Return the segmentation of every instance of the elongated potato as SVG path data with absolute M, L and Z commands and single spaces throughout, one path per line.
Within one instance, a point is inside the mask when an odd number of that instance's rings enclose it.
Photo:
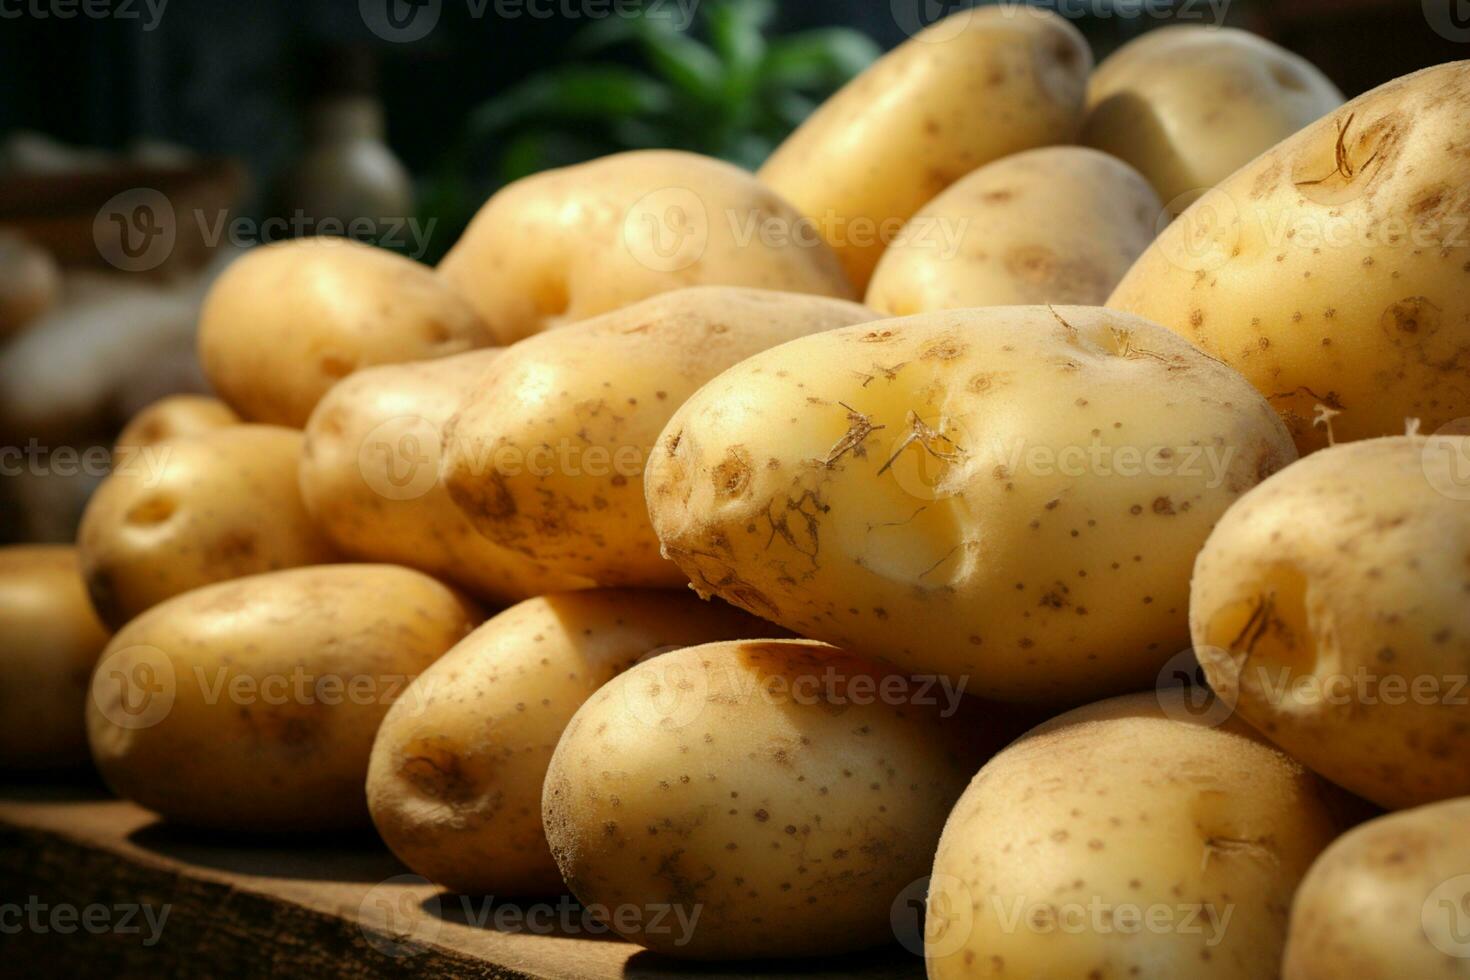
M 1187 646 L 1188 570 L 1215 521 L 1242 492 L 1295 457 L 1290 440 L 1271 408 L 1238 375 L 1155 324 L 1124 314 L 1088 307 L 1004 307 L 927 314 L 829 331 L 756 355 L 709 383 L 674 415 L 651 455 L 646 484 L 652 523 L 666 551 L 703 594 L 714 594 L 798 632 L 920 672 L 969 677 L 972 693 L 1004 700 L 1076 701 L 1147 686 L 1170 656 Z
M 212 583 L 277 569 L 335 561 L 337 553 L 308 517 L 298 486 L 298 465 L 302 444 L 301 433 L 275 426 L 237 425 L 144 447 L 121 455 L 119 465 L 100 485 L 87 505 L 78 534 L 79 559 L 92 600 L 102 620 L 116 629 L 151 606 L 180 593 Z
M 219 399 L 202 395 L 181 394 L 168 396 L 149 405 L 130 420 L 115 440 L 114 454 L 122 457 L 143 447 L 152 446 L 178 437 L 198 434 L 241 423 L 240 417 Z
M 834 95 L 776 150 L 759 172 L 759 178 L 793 203 L 817 228 L 838 253 L 851 281 L 864 291 L 881 254 L 908 218 L 952 183 L 978 167 L 1022 150 L 1072 141 L 1081 123 L 1086 80 L 1093 63 L 1085 38 L 1065 20 L 1053 14 L 1011 5 L 962 11 L 930 27 L 896 49 Z
M 440 276 L 478 311 L 499 343 L 508 344 L 546 329 L 612 311 L 663 292 L 698 285 L 739 286 L 849 298 L 854 294 L 834 255 L 818 236 L 807 234 L 792 206 L 748 173 L 732 165 L 690 153 L 660 150 L 624 153 L 522 179 L 493 195 L 439 266 Z
M 487 601 L 501 606 L 543 593 L 589 587 L 591 580 L 555 571 L 517 551 L 497 545 L 478 533 L 451 500 L 438 473 L 445 450 L 445 427 L 456 408 L 502 351 L 498 347 L 434 360 L 367 369 L 343 380 L 323 397 L 307 426 L 300 470 L 301 494 L 310 517 L 343 554 L 358 560 L 390 562 L 415 567 L 456 584 Z
M 88 679 L 109 636 L 90 606 L 74 548 L 58 545 L 21 545 L 0 548 L 0 673 L 0 768 L 43 769 L 79 764 L 87 759 L 87 743 L 83 718 Z
M 153 608 L 118 632 L 98 663 L 87 708 L 87 728 L 93 758 L 106 781 L 119 794 L 182 824 L 250 832 L 314 831 L 366 825 L 369 816 L 363 788 L 373 737 L 387 710 L 422 670 L 470 632 L 479 619 L 476 609 L 456 593 L 421 573 L 388 565 L 334 565 L 265 574 L 197 589 Z
M 707 381 L 750 355 L 798 337 L 875 318 L 868 308 L 844 301 L 758 290 L 706 287 L 677 291 L 516 344 L 489 366 L 452 420 L 443 470 L 445 485 L 465 516 L 488 538 L 562 574 L 586 578 L 606 586 L 678 587 L 687 581 L 678 567 L 663 557 L 648 518 L 643 487 L 644 464 L 656 438 L 675 409 Z
M 322 395 L 337 381 L 363 367 L 446 356 L 489 345 L 494 337 L 468 304 L 424 266 L 396 254 L 344 238 L 305 238 L 258 247 L 231 264 L 210 290 L 199 319 L 199 356 L 212 387 L 239 413 L 249 420 L 301 428 Z
M 890 909 L 902 891 L 926 873 L 946 814 L 986 755 L 983 724 L 966 715 L 958 691 L 921 686 L 860 658 L 808 640 L 715 643 L 671 652 L 645 662 L 610 681 L 578 710 L 557 747 L 546 778 L 543 807 L 547 839 L 569 887 L 584 904 L 602 907 L 621 936 L 665 954 L 696 959 L 741 959 L 833 954 L 891 942 Z
M 1153 238 L 1163 207 L 1143 176 L 1107 154 L 1079 147 L 1056 147 L 1027 151 L 994 162 L 963 178 L 923 207 L 881 258 L 867 292 L 866 305 L 891 316 L 970 307 L 1045 304 L 1100 305 Z
M 1466 107 L 1470 105 L 1470 62 L 1455 62 L 1406 76 L 1369 92 L 1276 146 L 1203 196 L 1161 234 L 1125 277 L 1106 305 L 1155 319 L 1242 372 L 1282 413 L 1303 453 L 1327 445 L 1330 430 L 1339 442 L 1402 433 L 1406 417 L 1420 418 L 1426 432 L 1470 414 L 1470 375 L 1465 368 L 1470 339 L 1470 242 L 1465 219 L 1470 210 L 1470 155 L 1456 150 L 1470 144 Z
M 1192 711 L 1180 689 L 1128 696 L 1078 709 L 1037 728 L 998 755 L 978 773 L 948 819 L 932 870 L 925 952 L 931 980 L 977 977 L 1161 977 L 1257 980 L 1278 975 L 1292 894 L 1311 863 L 1353 815 L 1350 801 L 1234 720 L 1213 728 Z
M 1220 521 L 1195 564 L 1190 615 L 1196 651 L 1212 687 L 1249 722 L 1320 774 L 1385 807 L 1399 808 L 1470 794 L 1470 564 L 1470 498 L 1463 481 L 1470 439 L 1462 436 L 1370 440 L 1331 448 L 1307 457 L 1246 494 Z
M 542 830 L 541 791 L 554 748 L 575 711 L 603 684 L 659 648 L 688 646 L 725 639 L 749 639 L 785 635 L 783 630 L 720 603 L 704 604 L 693 595 L 633 590 L 590 590 L 527 600 L 489 620 L 421 675 L 410 692 L 388 712 L 374 744 L 367 784 L 368 803 L 380 835 L 397 856 L 418 874 L 456 891 L 473 894 L 528 895 L 561 893 L 563 884 Z
M 1470 913 L 1470 836 L 1464 831 L 1470 822 L 1470 799 L 1456 799 L 1382 817 L 1350 831 L 1327 848 L 1304 879 L 1294 901 L 1282 976 L 1284 980 L 1397 980 L 1401 978 L 1463 978 L 1470 975 L 1470 938 L 1465 922 Z

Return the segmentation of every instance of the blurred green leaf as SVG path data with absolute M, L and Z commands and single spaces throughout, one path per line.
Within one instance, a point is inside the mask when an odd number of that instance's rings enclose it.
M 472 138 L 481 138 L 498 133 L 528 118 L 538 119 L 550 116 L 573 120 L 666 112 L 674 101 L 666 86 L 640 72 L 617 66 L 567 66 L 533 76 L 479 106 L 468 119 L 467 131 Z
M 725 68 L 716 54 L 705 44 L 681 34 L 652 31 L 643 34 L 642 45 L 651 63 L 663 74 L 666 79 L 689 96 L 701 102 L 714 103 L 720 100 L 724 92 Z
M 762 69 L 763 79 L 767 85 L 808 89 L 838 87 L 870 66 L 881 54 L 881 49 L 869 38 L 859 32 L 841 28 L 811 30 L 771 42 Z

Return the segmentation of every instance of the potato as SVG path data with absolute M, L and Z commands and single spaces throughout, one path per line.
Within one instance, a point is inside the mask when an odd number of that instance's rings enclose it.
M 1171 328 L 1242 372 L 1281 411 L 1303 453 L 1326 445 L 1332 433 L 1339 442 L 1402 433 L 1405 417 L 1418 417 L 1428 432 L 1470 413 L 1470 374 L 1465 369 L 1465 352 L 1470 342 L 1470 243 L 1464 218 L 1470 206 L 1470 155 L 1446 150 L 1465 143 L 1465 108 L 1470 102 L 1470 62 L 1456 62 L 1414 74 L 1377 88 L 1281 143 L 1205 195 L 1158 237 L 1125 277 L 1106 305 L 1140 314 Z
M 78 534 L 78 555 L 92 600 L 103 621 L 115 629 L 162 600 L 206 584 L 282 568 L 334 561 L 337 554 L 309 518 L 298 490 L 298 465 L 302 444 L 301 433 L 275 426 L 238 425 L 177 439 L 122 455 L 118 467 L 100 485 L 86 507 Z
M 564 887 L 541 826 L 541 791 L 553 750 L 572 715 L 599 687 L 653 651 L 721 640 L 782 636 L 785 631 L 721 604 L 704 604 L 692 595 L 630 590 L 595 590 L 530 599 L 492 618 L 421 675 L 385 718 L 373 748 L 367 783 L 368 804 L 383 841 L 416 873 L 460 893 L 505 895 L 560 894 Z
M 131 419 L 119 434 L 115 442 L 114 455 L 121 457 L 132 451 L 184 436 L 194 435 L 241 423 L 239 416 L 220 400 L 209 396 L 190 394 L 179 394 L 165 397 L 151 404 Z
M 1089 81 L 1082 142 L 1125 160 L 1145 175 L 1165 202 L 1184 202 L 1220 182 L 1265 151 L 1343 104 L 1343 94 L 1313 64 L 1257 35 L 1233 28 L 1180 25 L 1149 32 L 1119 49 L 1101 63 Z
M 850 279 L 864 291 L 881 254 L 907 219 L 952 183 L 978 167 L 1023 150 L 1072 141 L 1080 126 L 1091 53 L 1082 35 L 1064 19 L 1053 14 L 1009 5 L 991 9 L 963 10 L 931 26 L 879 61 L 826 102 L 776 150 L 757 175 L 808 217 L 837 252 Z
M 477 611 L 458 594 L 421 573 L 388 565 L 335 565 L 273 572 L 198 589 L 150 609 L 115 635 L 97 666 L 87 709 L 87 728 L 93 759 L 114 791 L 180 824 L 249 832 L 314 831 L 365 825 L 369 817 L 363 788 L 373 738 L 386 711 L 420 672 L 471 631 L 478 621 Z
M 362 367 L 441 357 L 491 345 L 494 336 L 469 305 L 441 282 L 431 269 L 383 249 L 341 238 L 304 238 L 255 248 L 229 266 L 206 296 L 199 324 L 199 355 L 212 387 L 248 420 L 302 428 L 318 400 L 334 383 Z
M 974 748 L 959 751 L 962 695 L 954 689 L 922 686 L 834 648 L 806 640 L 716 643 L 663 654 L 613 679 L 578 710 L 552 756 L 543 799 L 546 836 L 567 884 L 584 905 L 601 907 L 614 931 L 660 953 L 698 959 L 830 955 L 891 941 L 890 908 L 900 891 L 925 874 L 948 810 L 984 757 Z
M 866 304 L 890 317 L 970 307 L 1058 303 L 1099 306 L 1152 239 L 1163 207 L 1144 178 L 1124 163 L 1099 152 L 1079 147 L 1056 147 L 1027 151 L 992 163 L 963 178 L 922 208 L 880 259 L 867 293 Z
M 1107 700 L 1063 715 L 1017 741 L 983 768 L 960 799 L 944 828 L 929 887 L 925 953 L 930 980 L 970 977 L 1090 978 L 1136 977 L 1257 980 L 1278 975 L 1292 893 L 1311 863 L 1351 815 L 1351 805 L 1311 773 L 1233 720 L 1214 728 L 1192 710 L 1181 688 Z
M 807 233 L 792 206 L 739 167 L 690 153 L 658 150 L 624 153 L 522 179 L 493 195 L 439 266 L 441 277 L 477 310 L 500 344 L 508 344 L 546 329 L 612 311 L 663 292 L 695 285 L 743 286 L 849 298 L 854 294 L 831 250 L 816 235 Z
M 1196 564 L 1191 596 L 1191 624 L 1197 654 L 1212 687 L 1248 721 L 1288 752 L 1333 781 L 1390 809 L 1470 794 L 1470 564 L 1470 511 L 1457 462 L 1470 458 L 1470 438 L 1438 435 L 1432 439 L 1397 437 L 1343 445 L 1314 454 L 1256 487 L 1229 510 L 1212 533 Z
M 1470 915 L 1470 838 L 1464 831 L 1470 823 L 1470 799 L 1457 799 L 1385 816 L 1357 828 L 1335 841 L 1318 859 L 1301 884 L 1294 903 L 1282 975 L 1284 980 L 1397 980 L 1401 978 L 1461 978 L 1470 976 L 1470 936 L 1466 930 L 1466 917 Z
M 5 648 L 0 653 L 0 768 L 39 769 L 72 766 L 88 759 L 83 712 L 90 673 L 109 636 L 90 607 L 73 547 L 56 545 L 15 545 L 0 548 L 0 630 Z
M 752 354 L 800 336 L 875 319 L 867 307 L 831 299 L 746 289 L 703 287 L 672 292 L 591 320 L 517 343 L 488 367 L 452 420 L 443 469 L 445 486 L 466 517 L 489 539 L 565 574 L 584 577 L 605 586 L 683 586 L 687 580 L 676 565 L 662 557 L 648 517 L 641 476 L 653 443 L 675 409 L 708 380 Z
M 535 595 L 592 586 L 591 580 L 555 571 L 517 551 L 496 544 L 477 533 L 450 498 L 439 476 L 447 420 L 490 364 L 503 355 L 500 349 L 492 348 L 434 360 L 366 369 L 342 381 L 324 396 L 307 425 L 300 469 L 301 494 L 310 516 L 341 553 L 358 560 L 390 562 L 415 567 L 446 580 L 495 605 L 507 605 Z
M 1215 521 L 1240 493 L 1294 458 L 1291 442 L 1272 410 L 1240 377 L 1157 325 L 1121 313 L 1086 307 L 1012 307 L 933 313 L 830 331 L 756 355 L 708 384 L 673 416 L 650 457 L 646 482 L 651 520 L 665 549 L 702 594 L 713 594 L 793 630 L 919 672 L 970 678 L 972 693 L 1004 700 L 1074 702 L 1149 685 L 1170 656 L 1187 646 L 1188 569 Z

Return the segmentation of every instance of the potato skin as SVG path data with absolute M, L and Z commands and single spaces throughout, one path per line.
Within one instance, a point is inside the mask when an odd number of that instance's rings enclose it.
M 156 603 L 199 586 L 276 569 L 334 561 L 338 555 L 308 517 L 298 489 L 298 464 L 302 443 L 301 433 L 275 426 L 238 425 L 177 439 L 132 453 L 103 481 L 88 503 L 78 533 L 78 553 L 88 589 L 100 617 L 115 629 Z
M 1196 652 L 1213 688 L 1251 724 L 1320 774 L 1387 808 L 1402 808 L 1470 793 L 1470 567 L 1470 512 L 1463 496 L 1446 496 L 1457 477 L 1455 460 L 1470 458 L 1470 438 L 1438 435 L 1432 439 L 1395 437 L 1342 445 L 1313 454 L 1254 488 L 1224 515 L 1197 559 L 1192 586 L 1191 623 Z
M 117 633 L 99 662 L 86 712 L 93 761 L 110 786 L 120 795 L 181 824 L 246 832 L 316 831 L 367 825 L 368 815 L 363 787 L 373 738 L 386 711 L 416 675 L 466 635 L 479 621 L 478 610 L 459 594 L 419 572 L 388 565 L 333 565 L 269 573 L 197 589 L 153 608 Z M 140 696 L 138 685 L 147 682 L 156 693 Z
M 257 247 L 231 264 L 211 288 L 200 316 L 198 346 L 204 372 L 220 397 L 248 420 L 301 428 L 315 405 L 330 387 L 352 372 L 368 366 L 448 356 L 491 344 L 493 336 L 468 304 L 439 280 L 431 269 L 393 253 L 346 238 L 304 238 Z
M 583 903 L 641 911 L 640 929 L 609 923 L 628 939 L 668 955 L 696 959 L 830 955 L 891 941 L 890 907 L 899 892 L 925 873 L 947 811 L 983 758 L 973 746 L 957 750 L 960 716 L 944 718 L 942 708 L 859 696 L 856 682 L 880 682 L 887 674 L 875 664 L 815 642 L 787 640 L 717 643 L 674 651 L 644 662 L 609 682 L 579 709 L 559 743 L 547 775 L 542 805 L 547 838 L 568 886 Z M 673 908 L 660 933 L 650 919 L 654 910 Z M 680 915 L 693 920 L 691 929 L 667 928 Z
M 1050 13 L 1010 6 L 962 11 L 929 27 L 884 57 L 827 101 L 776 150 L 759 172 L 760 179 L 788 199 L 822 231 L 837 252 L 851 281 L 864 291 L 889 239 L 908 218 L 952 183 L 978 167 L 1023 150 L 1072 141 L 1081 123 L 1085 86 L 1093 59 L 1085 39 L 1067 20 Z
M 674 415 L 651 456 L 646 481 L 650 515 L 665 549 L 702 593 L 713 594 L 804 635 L 920 672 L 968 678 L 972 694 L 1003 700 L 1074 703 L 1149 685 L 1171 655 L 1188 646 L 1188 570 L 1214 522 L 1240 493 L 1295 457 L 1281 421 L 1240 377 L 1155 324 L 1112 311 L 1080 307 L 1012 307 L 934 313 L 829 331 L 756 355 L 708 384 Z
M 1409 977 L 1470 977 L 1470 960 L 1451 951 L 1464 950 L 1463 916 L 1466 876 L 1470 869 L 1470 838 L 1464 831 L 1470 823 L 1470 799 L 1455 799 L 1381 817 L 1344 834 L 1321 855 L 1302 882 L 1294 902 L 1282 976 L 1284 980 L 1397 980 Z
M 525 178 L 502 189 L 489 200 L 439 266 L 440 276 L 478 311 L 499 344 L 506 345 L 551 327 L 586 319 L 674 289 L 700 285 L 729 285 L 848 298 L 855 296 L 832 251 L 820 239 L 804 240 L 793 206 L 748 173 L 730 164 L 687 152 L 652 150 L 623 153 Z M 764 223 L 772 225 L 779 237 L 762 233 Z
M 194 435 L 237 424 L 243 420 L 223 402 L 210 396 L 190 394 L 178 394 L 168 396 L 150 404 L 131 419 L 119 434 L 114 445 L 114 454 L 120 455 L 180 437 Z
M 671 413 L 704 383 L 752 354 L 801 336 L 875 319 L 869 308 L 845 301 L 761 290 L 703 287 L 679 290 L 517 343 L 489 366 L 450 422 L 442 480 L 463 514 L 486 538 L 562 574 L 589 579 L 605 586 L 681 587 L 687 580 L 677 566 L 663 557 L 649 521 L 643 486 L 644 463 Z
M 979 772 L 950 815 L 933 864 L 925 954 L 930 980 L 981 977 L 1176 977 L 1256 980 L 1277 975 L 1286 934 L 1288 907 L 1298 880 L 1354 812 L 1335 790 L 1234 720 L 1213 728 L 1187 706 L 1179 688 L 1127 696 L 1080 708 L 1039 727 L 1004 750 Z
M 439 359 L 373 368 L 358 372 L 332 388 L 319 403 L 306 427 L 300 469 L 300 493 L 312 520 L 343 554 L 357 560 L 388 562 L 414 567 L 453 583 L 493 605 L 504 606 L 538 594 L 591 587 L 591 580 L 551 570 L 540 562 L 492 542 L 478 533 L 455 506 L 438 474 L 446 443 L 446 425 L 462 400 L 503 352 L 491 348 Z
M 1464 122 L 1470 112 L 1470 62 L 1454 62 L 1400 78 L 1363 95 L 1276 146 L 1210 191 L 1167 228 L 1127 274 L 1106 305 L 1156 320 L 1242 372 L 1282 413 L 1303 454 L 1329 444 L 1329 426 L 1313 424 L 1325 409 L 1337 442 L 1403 433 L 1404 419 L 1418 417 L 1427 433 L 1470 413 L 1470 376 L 1463 367 L 1470 338 L 1470 246 L 1462 220 L 1470 206 L 1470 155 L 1446 149 L 1468 145 Z
M 411 692 L 389 711 L 375 740 L 367 781 L 368 803 L 380 835 L 397 856 L 415 872 L 452 890 L 469 894 L 520 895 L 560 894 L 565 886 L 545 840 L 541 817 L 541 790 L 556 743 L 576 710 L 602 685 L 655 650 L 725 640 L 785 636 L 785 631 L 720 603 L 705 603 L 688 594 L 633 590 L 591 590 L 529 599 L 490 619 L 422 674 Z
M 905 237 L 891 245 L 880 260 L 866 295 L 867 305 L 889 316 L 974 307 L 1043 304 L 1100 305 L 1153 238 L 1163 207 L 1145 179 L 1128 165 L 1106 154 L 1080 147 L 1053 147 L 1018 153 L 985 166 L 964 177 L 923 207 L 906 226 Z
M 11 769 L 42 769 L 72 766 L 88 759 L 83 710 L 91 670 L 109 635 L 97 618 L 87 597 L 74 547 L 58 545 L 17 545 L 0 548 L 0 634 L 4 645 L 0 655 L 0 767 Z
M 1089 81 L 1081 141 L 1127 161 L 1145 175 L 1166 203 L 1211 188 L 1265 151 L 1343 104 L 1342 92 L 1311 63 L 1255 34 L 1234 28 L 1177 25 L 1152 31 L 1119 48 L 1099 65 Z

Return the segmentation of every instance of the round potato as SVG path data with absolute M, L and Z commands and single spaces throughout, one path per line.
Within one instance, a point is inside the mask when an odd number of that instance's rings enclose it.
M 824 644 L 791 640 L 717 643 L 665 653 L 614 678 L 579 709 L 556 748 L 546 780 L 543 807 L 547 839 L 567 884 L 584 905 L 600 907 L 620 935 L 664 954 L 692 958 L 759 958 L 834 954 L 891 941 L 890 908 L 901 891 L 926 873 L 945 815 L 984 757 L 960 730 L 960 692 L 927 688 Z
M 1076 702 L 1147 686 L 1170 656 L 1188 645 L 1188 573 L 1214 522 L 1242 492 L 1295 457 L 1290 440 L 1276 415 L 1242 378 L 1161 327 L 1129 315 L 1088 307 L 1005 307 L 926 314 L 829 331 L 756 355 L 709 383 L 674 415 L 651 455 L 646 480 L 649 510 L 658 538 L 696 587 L 800 633 L 920 672 L 970 678 L 972 693 L 1004 700 Z
M 867 305 L 889 316 L 974 307 L 1045 304 L 1100 305 L 1153 238 L 1163 207 L 1145 179 L 1126 164 L 1101 152 L 1079 147 L 1053 147 L 1019 153 L 990 164 L 961 179 L 921 209 L 880 259 L 867 293 Z
M 1343 104 L 1343 94 L 1313 64 L 1253 33 L 1231 28 L 1179 25 L 1152 31 L 1120 48 L 1100 64 L 1089 80 L 1082 141 L 1130 163 L 1148 179 L 1165 202 L 1185 201 L 1217 184 L 1262 153 Z
M 1405 418 L 1420 418 L 1427 432 L 1470 414 L 1470 373 L 1465 368 L 1470 341 L 1470 245 L 1464 217 L 1470 210 L 1470 155 L 1449 149 L 1470 144 L 1464 107 L 1470 100 L 1470 60 L 1421 71 L 1378 87 L 1279 144 L 1208 192 L 1165 229 L 1124 278 L 1106 305 L 1139 314 L 1169 327 L 1244 374 L 1284 416 L 1303 454 L 1326 444 L 1402 433 Z
M 86 717 L 93 760 L 115 792 L 181 824 L 249 832 L 314 831 L 365 825 L 369 817 L 363 788 L 373 737 L 388 708 L 420 672 L 471 631 L 478 621 L 476 610 L 458 594 L 419 572 L 387 565 L 336 565 L 268 573 L 199 589 L 152 608 L 116 634 L 96 667 Z
M 66 767 L 83 762 L 88 758 L 83 713 L 89 676 L 108 636 L 89 603 L 74 549 L 60 544 L 0 547 L 0 633 L 4 638 L 0 658 L 0 767 L 30 769 Z
M 231 264 L 210 289 L 200 316 L 198 342 L 200 359 L 210 383 L 223 399 L 248 420 L 301 428 L 324 393 L 342 378 L 362 367 L 447 356 L 491 344 L 493 337 L 471 307 L 439 280 L 431 269 L 383 249 L 342 238 L 304 238 L 255 248 Z
M 593 590 L 531 599 L 493 617 L 422 674 L 388 714 L 374 744 L 367 781 L 368 803 L 380 835 L 397 856 L 415 872 L 454 891 L 473 894 L 528 895 L 561 893 L 562 879 L 546 842 L 541 819 L 541 790 L 556 743 L 576 710 L 602 685 L 653 651 L 721 640 L 784 636 L 783 630 L 720 603 L 706 604 L 689 594 L 628 590 Z
M 930 879 L 925 954 L 931 980 L 977 977 L 1175 977 L 1196 980 L 1257 980 L 1278 975 L 1292 893 L 1312 862 L 1349 818 L 1352 806 L 1329 786 L 1235 721 L 1211 728 L 1180 688 L 1107 700 L 1063 715 L 1012 744 L 981 770 L 955 807 L 944 829 Z
M 1023 150 L 1072 141 L 1078 131 L 1092 57 L 1084 37 L 1066 20 L 1053 14 L 1011 5 L 961 11 L 927 28 L 890 53 L 828 100 L 777 149 L 759 172 L 760 179 L 792 202 L 816 227 L 837 252 L 851 281 L 864 291 L 881 254 L 909 218 L 952 183 L 982 165 Z
M 124 454 L 119 466 L 101 484 L 87 505 L 78 534 L 79 558 L 91 597 L 101 618 L 115 629 L 162 600 L 206 584 L 287 567 L 335 561 L 336 553 L 310 520 L 298 490 L 298 465 L 302 444 L 301 433 L 274 426 L 238 425 L 177 439 Z
M 495 544 L 477 532 L 450 498 L 439 475 L 445 448 L 445 427 L 456 408 L 502 351 L 492 348 L 434 360 L 371 368 L 354 374 L 331 389 L 318 405 L 307 425 L 300 469 L 301 494 L 311 518 L 343 554 L 358 560 L 390 562 L 414 567 L 450 581 L 492 604 L 505 605 L 536 595 L 592 586 L 591 580 L 555 571 L 518 551 Z
M 580 576 L 606 586 L 679 587 L 688 581 L 676 565 L 664 558 L 649 522 L 643 487 L 643 469 L 654 442 L 676 408 L 705 382 L 753 354 L 797 337 L 875 319 L 869 308 L 845 301 L 749 289 L 702 287 L 671 292 L 599 317 L 517 343 L 491 364 L 451 421 L 443 474 L 449 492 L 464 514 L 487 538 L 566 575 Z
M 114 455 L 118 456 L 176 438 L 210 432 L 223 427 L 239 424 L 242 420 L 235 412 L 217 398 L 192 394 L 179 394 L 165 397 L 149 405 L 130 420 L 118 436 L 114 445 Z
M 1212 687 L 1251 724 L 1323 776 L 1385 807 L 1400 808 L 1470 794 L 1470 569 L 1470 516 L 1462 469 L 1470 454 L 1470 437 L 1438 436 L 1429 439 L 1394 437 L 1338 446 L 1309 456 L 1250 491 L 1223 516 L 1197 560 L 1192 587 L 1191 622 L 1196 652 Z
M 1466 917 L 1470 915 L 1470 815 L 1470 799 L 1456 799 L 1385 816 L 1362 825 L 1339 838 L 1320 856 L 1301 884 L 1294 901 L 1282 975 L 1283 980 L 1398 980 L 1402 978 L 1470 978 L 1470 936 L 1466 932 Z
M 489 200 L 438 268 L 444 280 L 471 302 L 500 344 L 508 344 L 545 329 L 605 313 L 667 291 L 695 285 L 731 285 L 849 298 L 854 294 L 831 250 L 817 236 L 803 234 L 799 214 L 785 201 L 737 166 L 694 154 L 659 150 L 624 153 L 528 177 L 507 186 Z

